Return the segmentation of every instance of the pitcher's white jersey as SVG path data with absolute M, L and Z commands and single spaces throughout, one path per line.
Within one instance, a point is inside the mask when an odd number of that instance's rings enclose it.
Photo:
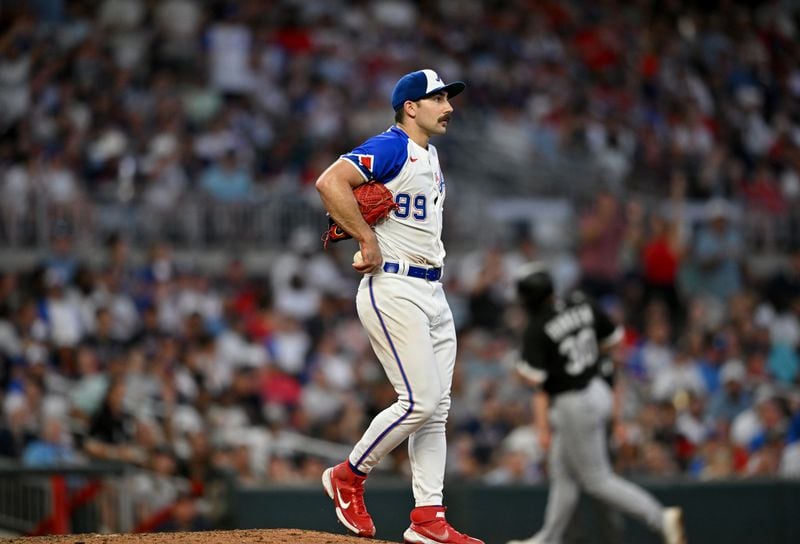
M 445 251 L 441 240 L 442 222 L 442 213 L 445 195 L 445 182 L 440 167 L 436 148 L 429 144 L 427 149 L 418 145 L 400 128 L 394 126 L 385 132 L 371 138 L 342 157 L 357 168 L 367 182 L 373 180 L 384 184 L 391 191 L 398 206 L 387 219 L 376 226 L 375 231 L 384 260 L 398 260 L 438 267 L 443 265 Z

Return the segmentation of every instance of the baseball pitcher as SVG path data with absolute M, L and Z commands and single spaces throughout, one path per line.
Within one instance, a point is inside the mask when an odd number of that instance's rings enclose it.
M 483 544 L 480 540 L 459 533 L 446 521 L 442 495 L 446 453 L 445 426 L 451 402 L 450 394 L 456 353 L 456 335 L 453 318 L 440 281 L 445 254 L 441 236 L 446 185 L 435 147 L 428 142 L 432 136 L 445 134 L 453 111 L 450 100 L 466 88 L 463 82 L 444 83 L 437 73 L 427 68 L 404 75 L 397 83 L 391 96 L 395 125 L 338 158 L 315 183 L 333 224 L 325 243 L 349 236 L 357 241 L 360 249 L 354 258 L 353 268 L 364 275 L 356 299 L 358 314 L 373 348 L 398 396 L 396 402 L 377 415 L 345 461 L 325 471 L 321 480 L 327 495 L 333 500 L 338 520 L 357 536 L 373 537 L 376 529 L 364 503 L 364 483 L 370 472 L 386 454 L 408 439 L 415 507 L 410 514 L 411 524 L 403 534 L 406 544 Z M 393 208 L 385 218 L 370 225 L 365 219 L 364 204 L 354 193 L 354 189 L 366 183 L 383 186 L 391 192 Z

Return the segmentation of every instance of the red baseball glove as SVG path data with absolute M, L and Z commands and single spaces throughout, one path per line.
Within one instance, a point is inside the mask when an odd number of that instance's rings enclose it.
M 382 184 L 374 181 L 360 185 L 352 191 L 359 206 L 361 214 L 368 225 L 373 226 L 385 219 L 393 209 L 398 208 L 391 192 Z M 329 227 L 322 235 L 323 247 L 327 249 L 328 244 L 352 237 L 342 229 L 329 216 Z

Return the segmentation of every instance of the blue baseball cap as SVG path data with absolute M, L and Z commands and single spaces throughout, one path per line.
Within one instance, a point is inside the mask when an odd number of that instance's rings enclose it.
M 449 99 L 462 92 L 466 87 L 465 83 L 458 81 L 449 84 L 445 84 L 439 75 L 434 71 L 430 69 L 424 69 L 418 71 L 412 72 L 405 75 L 397 82 L 392 93 L 391 101 L 394 111 L 399 110 L 407 100 L 416 101 L 421 99 L 443 91 L 447 92 Z

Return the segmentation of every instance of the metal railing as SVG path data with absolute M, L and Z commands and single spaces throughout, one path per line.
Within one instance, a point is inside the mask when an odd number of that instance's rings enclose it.
M 201 487 L 194 486 L 187 478 L 159 473 L 120 463 L 95 462 L 87 466 L 63 468 L 33 468 L 22 466 L 11 460 L 4 460 L 0 465 L 0 531 L 29 536 L 84 533 L 129 533 L 157 531 L 169 526 L 179 501 L 186 497 L 198 501 L 221 517 L 227 513 L 227 500 L 232 482 L 225 478 L 217 478 L 213 485 L 207 481 Z
M 198 193 L 186 195 L 177 206 L 167 209 L 157 209 L 135 200 L 123 201 L 112 198 L 69 206 L 54 206 L 41 196 L 34 196 L 25 214 L 14 208 L 0 206 L 0 247 L 26 250 L 47 248 L 55 237 L 67 228 L 77 242 L 88 248 L 100 247 L 111 233 L 121 233 L 137 247 L 146 247 L 156 241 L 166 241 L 178 248 L 190 250 L 221 249 L 229 250 L 278 250 L 289 246 L 294 232 L 302 228 L 320 237 L 327 225 L 325 212 L 313 186 L 301 190 L 280 187 L 256 191 L 244 202 L 221 202 Z M 500 150 L 489 153 L 473 153 L 476 143 L 465 137 L 449 144 L 451 154 L 465 159 L 446 171 L 453 188 L 448 194 L 445 234 L 449 251 L 471 250 L 477 246 L 502 241 L 509 231 L 509 221 L 529 223 L 533 229 L 543 221 L 540 204 L 558 203 L 559 209 L 567 207 L 575 217 L 577 204 L 588 201 L 597 189 L 586 160 L 565 155 L 541 161 L 531 158 L 517 159 L 512 169 L 507 163 L 513 159 Z M 766 252 L 783 250 L 800 240 L 800 206 L 791 206 L 784 214 L 773 214 L 746 208 L 742 210 L 740 225 L 749 246 Z M 507 214 L 498 209 L 504 202 L 513 204 Z M 529 212 L 520 209 L 525 202 L 532 203 Z M 654 195 L 642 195 L 644 200 L 654 201 Z M 568 233 L 575 230 L 566 225 Z
M 184 248 L 229 247 L 278 247 L 286 244 L 292 233 L 299 228 L 307 228 L 321 234 L 327 222 L 318 196 L 300 192 L 291 193 L 280 191 L 255 191 L 250 199 L 240 202 L 217 201 L 200 194 L 185 195 L 177 206 L 164 209 L 153 207 L 137 201 L 123 201 L 108 198 L 66 206 L 54 206 L 42 195 L 32 197 L 27 214 L 11 207 L 0 207 L 0 245 L 15 248 L 44 248 L 61 233 L 68 233 L 77 240 L 89 244 L 101 244 L 110 233 L 120 233 L 137 245 L 145 245 L 158 240 L 164 240 Z
M 26 535 L 65 534 L 75 532 L 128 532 L 133 529 L 135 521 L 133 507 L 127 487 L 131 469 L 119 464 L 110 465 L 102 464 L 80 467 L 48 468 L 30 468 L 8 461 L 0 464 L 0 528 Z
M 23 534 L 29 534 L 52 510 L 52 498 L 49 478 L 43 476 L 23 475 L 16 472 L 12 474 L 0 473 L 0 527 Z

